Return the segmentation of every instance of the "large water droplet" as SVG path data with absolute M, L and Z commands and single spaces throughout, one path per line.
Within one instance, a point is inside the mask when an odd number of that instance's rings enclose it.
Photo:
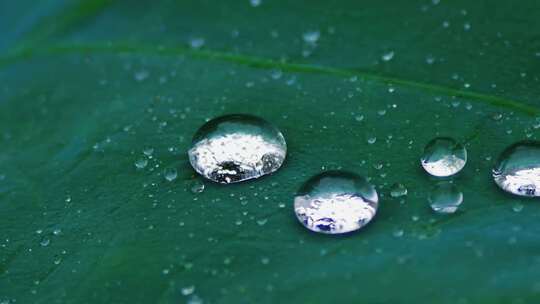
M 421 165 L 431 175 L 439 177 L 444 177 L 453 175 L 462 170 L 466 163 L 467 159 L 467 152 L 465 147 L 452 138 L 444 137 L 440 137 L 434 139 L 427 144 L 424 150 L 424 152 L 421 158 Z
M 531 197 L 540 197 L 540 142 L 536 141 L 523 141 L 514 144 L 509 147 L 501 154 L 493 171 L 493 177 L 496 184 L 503 190 L 516 195 Z
M 213 181 L 225 184 L 239 182 L 260 177 L 275 171 L 282 165 L 286 155 L 286 142 L 280 131 L 268 122 L 255 116 L 240 114 L 234 114 L 216 118 L 203 125 L 196 133 L 193 139 L 192 147 L 188 152 L 191 164 L 196 171 L 203 176 Z
M 431 207 L 435 212 L 439 213 L 448 214 L 456 212 L 458 208 L 461 204 L 463 200 L 463 195 L 461 191 L 451 182 L 438 182 L 432 190 L 428 198 Z
M 368 183 L 366 179 L 353 173 L 341 171 L 327 171 L 313 177 L 306 182 L 300 189 L 294 199 L 294 205 L 296 216 L 303 225 L 310 230 L 317 232 L 329 234 L 337 234 L 351 232 L 360 229 L 370 222 L 375 215 L 378 207 L 378 196 L 374 187 Z

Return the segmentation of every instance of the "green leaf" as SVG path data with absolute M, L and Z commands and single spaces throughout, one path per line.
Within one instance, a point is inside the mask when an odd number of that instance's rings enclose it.
M 27 1 L 0 4 L 0 207 L 0 303 L 179 303 L 200 300 L 206 303 L 533 303 L 540 300 L 540 206 L 537 199 L 525 199 L 503 193 L 492 181 L 490 169 L 501 150 L 520 139 L 539 139 L 540 5 L 537 1 L 361 1 L 263 1 L 255 7 L 248 1 L 74 1 L 50 0 L 38 4 Z M 249 182 L 224 186 L 206 181 L 203 193 L 191 193 L 192 184 L 203 180 L 191 169 L 186 154 L 193 133 L 208 119 L 228 113 L 251 113 L 274 123 L 286 136 L 289 152 L 285 165 L 274 174 Z M 382 198 L 376 220 L 357 233 L 340 237 L 310 233 L 297 222 L 292 209 L 293 193 L 311 176 L 328 169 L 346 169 L 370 177 Z M 437 136 L 451 136 L 466 143 L 470 160 L 464 170 L 454 179 L 465 197 L 460 212 L 445 216 L 434 215 L 426 199 L 435 182 L 420 167 L 419 158 L 425 144 Z M 409 189 L 404 204 L 389 195 L 390 186 L 398 181 Z M 145 169 L 137 170 L 134 165 L 148 146 L 155 150 Z M 163 169 L 176 167 L 179 177 L 171 183 L 163 179 Z M 304 33 L 319 32 L 317 43 L 304 42 Z M 376 136 L 374 145 L 366 140 Z

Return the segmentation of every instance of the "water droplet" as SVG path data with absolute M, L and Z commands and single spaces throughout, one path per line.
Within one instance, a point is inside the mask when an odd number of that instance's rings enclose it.
M 50 239 L 46 238 L 44 238 L 40 241 L 40 245 L 44 247 L 48 246 L 50 243 Z
M 257 220 L 257 224 L 260 226 L 262 226 L 266 224 L 268 220 L 265 218 Z
M 386 62 L 387 62 L 393 59 L 394 55 L 394 52 L 393 51 L 389 51 L 389 52 L 384 53 L 381 57 L 382 60 Z
M 198 180 L 194 180 L 191 185 L 191 189 L 190 187 L 191 192 L 195 194 L 203 192 L 205 188 L 205 184 L 202 181 Z
M 463 195 L 461 191 L 451 182 L 439 182 L 434 187 L 429 195 L 428 200 L 432 209 L 438 213 L 448 214 L 456 212 L 463 200 Z
M 523 204 L 517 203 L 512 206 L 512 210 L 517 213 L 521 212 L 523 210 L 524 206 Z
M 453 175 L 462 170 L 466 163 L 467 159 L 467 152 L 464 146 L 451 138 L 444 137 L 440 137 L 434 139 L 427 144 L 424 150 L 424 152 L 421 158 L 421 165 L 431 175 L 439 177 L 444 177 Z
M 357 122 L 360 122 L 364 120 L 364 116 L 362 115 L 357 115 L 354 117 Z
M 399 238 L 403 236 L 404 234 L 404 230 L 402 229 L 395 229 L 392 233 L 393 236 L 397 238 Z
M 149 146 L 147 146 L 143 148 L 143 154 L 147 156 L 151 156 L 154 152 L 154 148 Z
M 189 43 L 191 48 L 196 49 L 198 49 L 204 46 L 205 42 L 205 39 L 201 37 L 197 37 L 190 39 Z
M 265 120 L 251 115 L 234 114 L 216 118 L 203 125 L 194 136 L 192 147 L 188 152 L 191 164 L 196 171 L 204 177 L 216 182 L 225 184 L 239 182 L 260 177 L 273 172 L 280 168 L 286 156 L 286 142 L 280 131 Z
M 337 234 L 351 232 L 360 229 L 369 223 L 375 215 L 378 207 L 378 196 L 375 189 L 365 178 L 352 173 L 341 171 L 327 171 L 313 177 L 306 182 L 300 189 L 294 199 L 294 207 L 296 215 L 300 222 L 308 229 L 317 232 L 329 234 Z
M 195 290 L 195 286 L 191 285 L 192 286 L 188 286 L 181 288 L 181 291 L 182 295 L 187 296 L 193 294 L 193 293 Z
M 166 168 L 164 172 L 164 177 L 167 181 L 171 182 L 175 180 L 177 178 L 178 174 L 176 169 L 174 168 Z
M 146 167 L 148 163 L 148 160 L 145 158 L 140 158 L 142 159 L 138 159 L 135 163 L 135 167 L 138 169 L 142 169 Z
M 540 197 L 540 142 L 536 141 L 522 141 L 512 145 L 503 151 L 499 158 L 493 171 L 493 177 L 496 184 L 505 191 L 517 195 L 531 197 Z
M 374 137 L 369 137 L 367 140 L 368 144 L 374 144 L 376 142 L 377 138 L 373 136 Z
M 142 70 L 137 72 L 134 74 L 134 79 L 139 82 L 141 82 L 145 80 L 149 76 L 149 72 L 146 70 Z
M 394 184 L 393 184 L 390 191 L 390 195 L 395 198 L 401 197 L 407 195 L 408 191 L 406 187 L 402 184 L 400 183 L 396 183 Z
M 253 7 L 257 7 L 261 5 L 262 1 L 263 0 L 251 0 L 249 1 L 251 6 Z
M 305 42 L 311 44 L 316 44 L 318 40 L 320 37 L 320 32 L 318 31 L 310 31 L 303 33 L 302 37 Z
M 261 263 L 264 265 L 268 265 L 270 261 L 271 260 L 267 257 L 262 257 L 261 259 Z

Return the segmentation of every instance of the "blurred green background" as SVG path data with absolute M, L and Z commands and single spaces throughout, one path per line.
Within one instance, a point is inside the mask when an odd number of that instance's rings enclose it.
M 502 193 L 491 180 L 490 171 L 500 151 L 518 140 L 540 138 L 540 1 L 279 1 L 275 0 L 207 1 L 115 1 L 28 0 L 0 2 L 0 254 L 0 303 L 407 303 L 535 303 L 540 301 L 540 205 L 538 199 L 524 199 Z M 273 122 L 285 135 L 289 149 L 288 160 L 277 173 L 254 181 L 224 186 L 204 181 L 191 170 L 186 153 L 195 130 L 207 120 L 227 113 L 251 113 Z M 324 170 L 344 168 L 370 177 L 381 197 L 378 216 L 369 226 L 352 235 L 339 237 L 310 233 L 297 222 L 292 209 L 293 194 L 307 178 Z M 425 199 L 435 183 L 420 168 L 419 159 L 424 145 L 435 136 L 450 136 L 468 143 L 469 163 L 454 180 L 465 196 L 460 212 L 447 216 L 434 215 Z M 390 185 L 403 183 L 409 191 L 403 202 L 389 196 Z M 162 175 L 167 168 L 177 168 L 179 177 L 170 183 Z M 133 163 L 147 157 L 149 165 L 138 171 Z M 192 187 L 204 182 L 205 191 L 193 194 Z M 142 154 L 146 147 L 155 149 L 151 158 Z

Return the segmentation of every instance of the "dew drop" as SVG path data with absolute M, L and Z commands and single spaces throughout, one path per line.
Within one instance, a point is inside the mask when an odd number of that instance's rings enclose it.
M 181 291 L 182 295 L 187 296 L 193 294 L 195 290 L 195 286 L 191 285 L 189 286 L 188 286 L 181 288 Z
M 408 191 L 406 187 L 402 184 L 400 183 L 396 183 L 394 184 L 393 184 L 390 191 L 390 195 L 395 198 L 401 197 L 407 195 Z
M 389 52 L 384 53 L 381 57 L 382 60 L 386 62 L 387 62 L 393 59 L 394 55 L 394 52 L 393 51 L 389 51 Z
M 536 141 L 522 141 L 512 145 L 503 151 L 498 160 L 492 172 L 495 183 L 502 189 L 507 192 L 521 196 L 534 197 L 540 197 L 540 142 Z
M 462 170 L 466 163 L 467 159 L 467 152 L 465 147 L 452 138 L 444 137 L 440 137 L 434 139 L 427 144 L 421 158 L 421 166 L 431 175 L 439 177 L 444 177 L 453 175 Z
M 164 171 L 164 175 L 163 175 L 166 180 L 170 182 L 174 181 L 177 178 L 178 174 L 176 169 L 174 168 L 166 168 Z
M 512 206 L 512 210 L 517 213 L 521 212 L 523 210 L 524 206 L 523 204 L 517 203 Z
M 257 7 L 261 5 L 262 1 L 263 0 L 251 0 L 249 1 L 251 6 L 253 7 Z
M 315 232 L 330 234 L 337 234 L 351 232 L 360 229 L 369 223 L 375 215 L 378 207 L 378 196 L 375 189 L 365 178 L 353 173 L 341 171 L 327 171 L 313 177 L 303 184 L 294 199 L 294 207 L 295 213 L 299 221 L 308 229 Z
M 193 138 L 192 147 L 188 152 L 191 165 L 197 172 L 206 178 L 216 182 L 225 184 L 239 182 L 260 177 L 273 172 L 280 168 L 286 156 L 286 142 L 281 132 L 275 127 L 263 119 L 254 116 L 241 114 L 235 114 L 218 117 L 209 121 L 198 130 Z
M 201 37 L 197 37 L 190 39 L 189 43 L 191 48 L 196 49 L 198 49 L 204 46 L 205 42 L 205 39 Z
M 154 152 L 154 148 L 150 146 L 145 146 L 143 149 L 143 154 L 147 156 L 151 156 Z
M 320 37 L 320 32 L 318 31 L 310 31 L 303 33 L 302 37 L 304 41 L 305 42 L 311 44 L 316 44 Z
M 146 167 L 148 163 L 148 160 L 144 158 L 142 158 L 135 161 L 135 167 L 138 169 L 142 169 Z
M 50 243 L 50 239 L 46 238 L 44 238 L 40 241 L 40 245 L 44 247 L 48 246 Z
M 191 184 L 190 191 L 195 194 L 203 192 L 205 188 L 205 184 L 201 181 L 200 180 L 196 180 Z
M 446 214 L 450 214 L 456 212 L 463 200 L 463 195 L 461 191 L 451 182 L 445 182 L 447 181 L 437 183 L 429 195 L 428 200 L 432 209 L 437 213 Z

